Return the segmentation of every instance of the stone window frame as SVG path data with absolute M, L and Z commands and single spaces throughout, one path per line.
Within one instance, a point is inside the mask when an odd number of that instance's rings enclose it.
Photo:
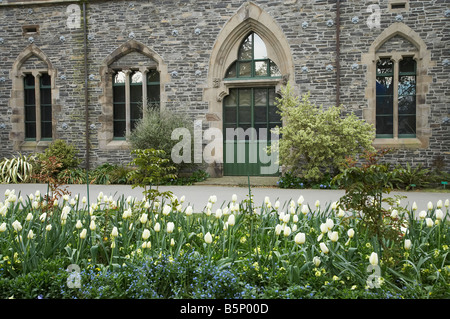
M 51 144 L 52 140 L 57 139 L 56 124 L 56 119 L 60 111 L 60 107 L 57 103 L 59 98 L 59 89 L 55 86 L 57 73 L 51 62 L 41 49 L 33 44 L 29 44 L 19 55 L 13 64 L 10 74 L 10 78 L 12 81 L 11 97 L 9 101 L 9 105 L 12 114 L 10 119 L 12 126 L 9 137 L 13 144 L 14 151 L 24 151 L 41 152 Z M 38 84 L 40 75 L 44 73 L 49 74 L 51 81 L 52 124 L 52 139 L 40 139 L 40 131 L 37 126 L 37 133 L 36 140 L 27 140 L 25 137 L 25 113 L 24 78 L 26 74 L 33 74 Z M 21 66 L 32 56 L 35 56 L 46 64 L 48 68 L 26 69 Z M 37 102 L 36 113 L 39 112 L 38 100 Z M 37 122 L 41 114 L 38 114 Z
M 429 119 L 431 109 L 429 104 L 426 103 L 426 96 L 429 90 L 429 86 L 432 82 L 432 76 L 428 75 L 428 71 L 433 65 L 431 58 L 431 53 L 427 48 L 425 43 L 416 32 L 403 23 L 398 22 L 393 24 L 382 32 L 375 40 L 370 47 L 368 53 L 362 54 L 361 62 L 367 66 L 366 79 L 367 86 L 365 92 L 365 97 L 367 101 L 367 105 L 363 110 L 363 117 L 369 124 L 376 125 L 376 65 L 379 57 L 385 57 L 414 56 L 417 64 L 416 69 L 416 138 L 399 138 L 394 136 L 393 138 L 375 138 L 372 145 L 377 148 L 412 149 L 423 149 L 428 147 L 431 134 Z M 415 51 L 383 53 L 377 53 L 378 49 L 386 42 L 397 35 L 401 36 L 410 42 L 417 48 Z
M 273 86 L 278 94 L 282 87 L 289 82 L 293 83 L 294 90 L 298 91 L 295 82 L 294 61 L 289 44 L 283 31 L 274 18 L 260 7 L 252 2 L 245 2 L 226 23 L 223 27 L 216 40 L 211 52 L 206 87 L 203 92 L 203 100 L 208 103 L 208 111 L 205 116 L 211 128 L 223 129 L 223 98 L 228 95 L 231 88 L 259 87 Z M 245 37 L 251 32 L 255 32 L 266 44 L 269 59 L 277 65 L 281 73 L 280 78 L 225 79 L 226 71 L 236 60 L 240 46 Z M 223 146 L 215 149 L 217 162 L 209 165 L 207 170 L 210 175 L 219 177 L 223 175 Z
M 124 139 L 118 139 L 114 138 L 113 125 L 113 93 L 112 80 L 114 75 L 117 70 L 138 70 L 142 72 L 147 72 L 151 68 L 156 69 L 160 75 L 160 110 L 164 110 L 166 105 L 167 97 L 164 89 L 166 84 L 170 81 L 170 77 L 167 71 L 167 66 L 161 57 L 155 52 L 143 44 L 135 40 L 129 40 L 120 46 L 105 58 L 100 68 L 101 86 L 103 94 L 100 96 L 99 101 L 101 105 L 101 114 L 98 119 L 101 125 L 98 134 L 99 148 L 106 150 L 127 150 L 131 147 L 127 137 Z M 119 59 L 132 52 L 137 52 L 148 57 L 156 62 L 156 66 L 139 66 L 135 65 L 119 66 L 112 68 L 111 65 Z M 127 121 L 127 126 L 129 125 L 129 121 Z M 143 99 L 146 97 L 143 94 Z

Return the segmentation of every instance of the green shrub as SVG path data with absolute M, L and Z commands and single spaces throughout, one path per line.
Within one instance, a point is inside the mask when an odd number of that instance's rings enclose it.
M 142 119 L 138 123 L 132 132 L 129 138 L 133 149 L 151 149 L 162 150 L 167 154 L 171 154 L 173 147 L 180 141 L 171 139 L 171 135 L 174 129 L 179 128 L 187 128 L 191 133 L 191 137 L 193 137 L 193 126 L 185 115 L 167 109 L 159 111 L 159 109 L 149 108 Z M 184 162 L 178 164 L 172 163 L 177 169 L 177 171 L 190 170 L 197 165 L 190 163 L 182 163 Z
M 54 157 L 62 164 L 59 171 L 71 168 L 75 168 L 81 163 L 81 159 L 77 157 L 77 151 L 74 146 L 69 144 L 63 140 L 54 140 L 50 145 L 44 152 L 37 155 L 37 158 L 41 161 Z
M 373 150 L 372 143 L 375 136 L 373 126 L 358 118 L 353 113 L 342 118 L 342 107 L 332 107 L 326 110 L 311 103 L 309 99 L 310 95 L 305 93 L 300 101 L 293 93 L 291 87 L 287 85 L 282 91 L 282 97 L 278 99 L 277 107 L 286 124 L 276 130 L 283 136 L 279 141 L 279 162 L 289 171 L 304 178 L 317 180 L 327 173 L 332 173 L 338 169 L 341 164 L 345 162 L 345 157 L 361 153 L 364 149 Z

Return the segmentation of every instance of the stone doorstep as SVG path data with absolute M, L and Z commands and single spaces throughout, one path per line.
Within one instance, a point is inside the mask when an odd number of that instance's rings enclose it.
M 212 178 L 208 178 L 207 180 L 200 182 L 196 182 L 195 185 L 215 185 L 238 186 L 248 186 L 248 176 L 222 176 L 224 177 Z M 277 185 L 278 177 L 266 176 L 250 176 L 250 184 L 253 188 L 253 186 L 257 186 L 276 187 Z

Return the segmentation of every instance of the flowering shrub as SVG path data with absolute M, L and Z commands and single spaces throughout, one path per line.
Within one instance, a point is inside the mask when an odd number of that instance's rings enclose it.
M 358 214 L 340 209 L 333 202 L 324 209 L 318 201 L 314 207 L 305 206 L 303 196 L 282 205 L 267 198 L 258 206 L 250 198 L 238 201 L 235 195 L 227 202 L 219 203 L 213 195 L 201 210 L 186 204 L 184 197 L 172 197 L 160 201 L 128 197 L 117 199 L 100 194 L 90 203 L 83 197 L 65 195 L 49 204 L 39 192 L 23 196 L 8 190 L 0 204 L 0 296 L 4 298 L 270 298 L 402 298 L 449 298 L 450 263 L 449 258 L 449 201 L 431 203 L 425 208 L 412 207 L 394 211 L 394 206 L 386 218 L 395 218 L 402 221 L 400 255 L 393 256 L 385 253 L 379 242 L 367 234 Z M 66 270 L 76 265 L 79 287 L 68 284 L 74 274 Z

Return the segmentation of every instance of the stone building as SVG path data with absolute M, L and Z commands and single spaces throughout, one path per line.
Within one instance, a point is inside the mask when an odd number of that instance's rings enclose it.
M 281 123 L 274 111 L 274 99 L 281 86 L 289 82 L 299 95 L 310 91 L 312 102 L 325 107 L 342 104 L 347 112 L 353 112 L 376 127 L 375 147 L 393 147 L 392 161 L 435 166 L 450 170 L 450 75 L 450 2 L 446 0 L 258 0 L 251 2 L 239 0 L 208 1 L 204 0 L 33 0 L 0 0 L 0 156 L 7 157 L 13 154 L 42 151 L 54 139 L 62 139 L 76 145 L 87 166 L 94 167 L 105 162 L 122 163 L 130 159 L 129 143 L 126 136 L 143 113 L 138 106 L 143 100 L 162 109 L 166 108 L 186 113 L 204 128 L 251 127 L 270 128 Z M 226 139 L 215 150 L 216 161 L 210 165 L 210 172 L 216 175 L 245 174 L 254 168 L 249 163 L 233 164 L 224 154 Z

